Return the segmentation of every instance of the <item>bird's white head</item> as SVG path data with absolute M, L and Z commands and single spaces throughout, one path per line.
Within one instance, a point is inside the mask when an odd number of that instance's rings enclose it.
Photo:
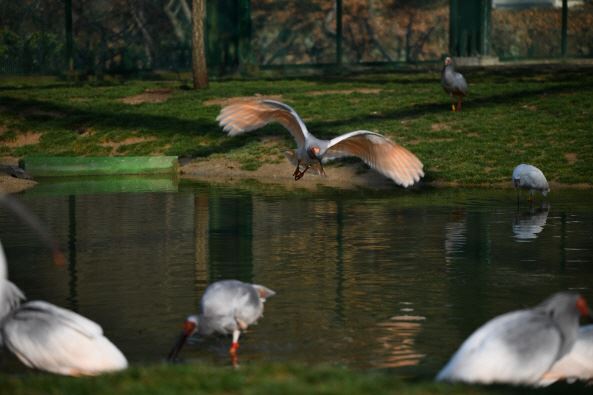
M 449 65 L 453 63 L 452 60 L 452 58 L 450 57 L 446 57 L 444 62 L 445 66 Z

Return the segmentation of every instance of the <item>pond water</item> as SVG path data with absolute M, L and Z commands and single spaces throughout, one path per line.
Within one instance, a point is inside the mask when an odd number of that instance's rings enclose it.
M 176 191 L 121 193 L 70 194 L 52 193 L 51 185 L 19 195 L 22 201 L 47 223 L 67 253 L 68 265 L 56 268 L 35 235 L 6 210 L 0 208 L 0 236 L 8 257 L 10 278 L 32 299 L 42 299 L 76 311 L 100 323 L 108 337 L 119 346 L 133 364 L 164 360 L 187 315 L 198 311 L 199 298 L 209 282 L 229 278 L 266 285 L 278 293 L 266 303 L 265 317 L 241 338 L 240 361 L 244 364 L 259 361 L 286 361 L 339 364 L 359 369 L 388 368 L 403 376 L 432 376 L 472 331 L 487 320 L 506 311 L 534 305 L 557 290 L 579 289 L 593 304 L 593 191 L 552 191 L 546 207 L 517 206 L 514 190 L 425 189 L 416 191 L 279 193 L 184 183 Z M 229 338 L 197 339 L 180 353 L 184 360 L 228 365 Z M 3 365 L 20 365 L 5 351 L 0 353 Z

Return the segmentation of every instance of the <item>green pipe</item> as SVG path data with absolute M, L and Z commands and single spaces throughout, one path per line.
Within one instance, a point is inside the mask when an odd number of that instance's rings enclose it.
M 20 162 L 20 166 L 34 177 L 63 176 L 104 175 L 145 174 L 160 174 L 176 172 L 178 167 L 177 157 L 171 156 L 149 156 L 127 157 L 49 157 L 33 156 L 25 158 Z

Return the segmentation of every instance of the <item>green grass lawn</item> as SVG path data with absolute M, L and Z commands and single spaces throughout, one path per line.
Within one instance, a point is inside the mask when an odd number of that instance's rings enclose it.
M 565 384 L 557 384 L 543 389 L 539 389 L 504 386 L 474 386 L 458 384 L 437 383 L 431 380 L 400 379 L 386 372 L 359 372 L 337 367 L 271 364 L 243 366 L 236 370 L 231 368 L 216 367 L 200 365 L 136 367 L 122 373 L 105 375 L 99 377 L 75 378 L 63 377 L 40 373 L 17 375 L 0 375 L 0 387 L 3 393 L 14 395 L 87 394 L 140 394 L 144 395 L 161 394 L 279 394 L 287 395 L 294 394 L 411 394 L 415 395 L 436 394 L 462 394 L 466 395 L 495 394 L 590 394 L 591 388 L 580 383 L 571 385 Z
M 590 183 L 593 171 L 593 74 L 590 68 L 558 68 L 485 70 L 475 69 L 464 72 L 471 88 L 462 113 L 451 113 L 448 98 L 440 87 L 440 72 L 387 72 L 335 77 L 310 77 L 299 79 L 228 80 L 211 82 L 210 88 L 202 91 L 189 90 L 181 81 L 148 81 L 138 80 L 97 84 L 73 84 L 46 77 L 4 78 L 0 80 L 0 156 L 53 155 L 141 155 L 160 154 L 199 157 L 223 155 L 240 162 L 245 169 L 256 170 L 263 160 L 282 161 L 282 151 L 294 145 L 290 137 L 279 125 L 271 125 L 258 132 L 235 138 L 226 137 L 214 120 L 220 109 L 215 100 L 238 96 L 277 95 L 296 109 L 305 120 L 311 132 L 321 137 L 329 137 L 352 130 L 367 129 L 383 133 L 413 151 L 424 163 L 428 181 L 458 182 L 462 184 L 496 183 L 509 180 L 513 167 L 522 162 L 532 163 L 541 168 L 550 180 L 565 183 Z M 124 104 L 122 98 L 143 93 L 148 89 L 170 89 L 168 100 L 160 103 Z M 279 136 L 269 140 L 265 136 Z

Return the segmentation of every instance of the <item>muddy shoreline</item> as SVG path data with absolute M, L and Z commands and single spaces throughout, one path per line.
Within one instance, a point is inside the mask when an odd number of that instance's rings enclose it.
M 297 182 L 292 176 L 293 166 L 287 160 L 280 163 L 266 163 L 254 171 L 242 170 L 239 163 L 220 158 L 195 159 L 179 167 L 180 178 L 191 181 L 200 181 L 221 184 L 233 185 L 252 180 L 264 185 L 273 185 L 281 187 L 289 191 L 297 189 L 312 190 L 319 188 L 330 188 L 348 190 L 360 189 L 379 190 L 391 190 L 401 188 L 390 180 L 360 163 L 335 163 L 325 167 L 326 176 L 320 176 L 313 173 L 307 174 Z M 38 185 L 36 181 L 17 178 L 0 172 L 0 189 L 7 193 L 17 193 Z M 505 182 L 489 184 L 468 184 L 435 180 L 430 182 L 421 182 L 420 187 L 425 186 L 440 188 L 465 187 L 490 188 L 512 188 L 511 182 Z M 566 184 L 554 182 L 550 182 L 551 189 L 593 189 L 593 184 L 584 183 L 574 184 Z M 17 158 L 2 158 L 0 164 L 15 165 L 19 162 Z

